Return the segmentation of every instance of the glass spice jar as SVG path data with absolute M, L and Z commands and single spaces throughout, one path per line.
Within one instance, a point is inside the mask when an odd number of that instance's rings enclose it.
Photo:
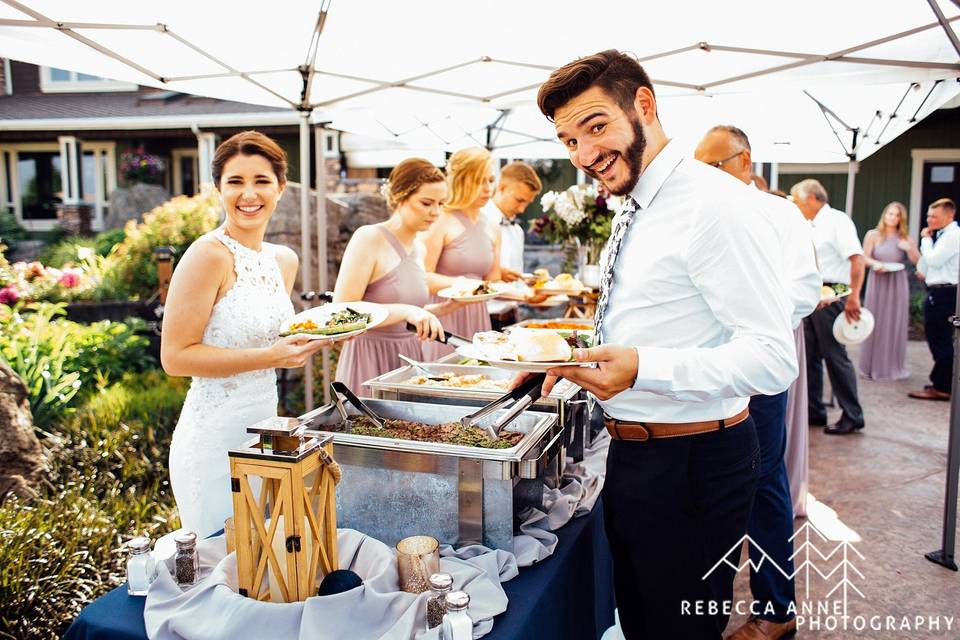
M 443 617 L 440 637 L 444 640 L 473 640 L 473 623 L 468 611 L 470 597 L 465 591 L 455 591 L 445 595 L 446 612 Z
M 428 582 L 431 594 L 429 598 L 426 602 L 426 625 L 428 630 L 441 625 L 443 617 L 446 612 L 445 598 L 446 594 L 452 591 L 453 580 L 451 575 L 446 573 L 434 573 L 429 576 Z
M 199 571 L 199 561 L 196 547 L 197 535 L 193 531 L 180 532 L 175 537 L 175 541 L 177 549 L 175 560 L 175 575 L 178 586 L 189 586 L 195 584 Z
M 151 542 L 148 536 L 138 536 L 129 541 L 126 546 L 129 554 L 126 564 L 128 594 L 132 596 L 145 596 L 151 583 L 153 582 L 157 575 L 156 564 L 151 554 Z

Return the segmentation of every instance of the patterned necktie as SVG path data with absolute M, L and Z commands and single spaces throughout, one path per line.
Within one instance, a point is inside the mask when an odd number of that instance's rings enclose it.
M 602 272 L 599 295 L 595 315 L 595 325 L 597 338 L 596 345 L 602 344 L 603 340 L 602 324 L 609 299 L 609 295 L 614 276 L 614 270 L 622 241 L 631 222 L 637 212 L 637 202 L 630 196 L 626 201 L 622 210 L 616 220 L 604 252 L 601 267 Z

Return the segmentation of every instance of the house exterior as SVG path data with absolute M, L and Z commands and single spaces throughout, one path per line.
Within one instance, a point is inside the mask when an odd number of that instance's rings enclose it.
M 122 154 L 138 152 L 159 158 L 163 166 L 156 181 L 172 195 L 195 193 L 208 174 L 213 151 L 219 141 L 239 131 L 255 128 L 276 139 L 291 158 L 288 175 L 290 182 L 300 181 L 298 115 L 288 110 L 180 94 L 12 60 L 2 60 L 0 75 L 0 210 L 12 212 L 20 224 L 30 230 L 46 230 L 58 225 L 58 210 L 87 206 L 93 231 L 103 230 L 109 211 L 111 193 L 125 182 L 120 163 Z M 337 132 L 324 130 L 322 137 L 329 175 L 335 181 L 342 175 Z

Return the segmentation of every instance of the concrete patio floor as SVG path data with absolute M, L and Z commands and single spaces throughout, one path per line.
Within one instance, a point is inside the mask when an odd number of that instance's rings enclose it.
M 795 520 L 796 528 L 808 521 L 824 531 L 844 528 L 828 521 L 830 510 L 855 534 L 853 545 L 863 558 L 850 551 L 848 556 L 863 577 L 850 570 L 848 577 L 864 597 L 848 588 L 846 631 L 839 615 L 813 612 L 803 624 L 797 637 L 870 638 L 960 638 L 960 574 L 927 561 L 922 554 L 941 547 L 941 543 L 950 403 L 908 399 L 907 392 L 925 385 L 931 362 L 926 342 L 909 342 L 906 362 L 912 377 L 905 381 L 879 382 L 859 378 L 859 391 L 866 418 L 866 429 L 851 436 L 827 436 L 821 428 L 810 428 L 810 492 L 820 504 L 808 519 Z M 815 606 L 843 602 L 842 591 L 827 595 L 843 579 L 839 571 L 826 580 L 812 572 L 810 580 L 797 576 L 798 607 L 805 601 Z M 750 601 L 746 570 L 737 577 L 735 598 Z M 816 567 L 826 573 L 838 566 L 841 550 L 828 561 L 810 556 Z M 817 548 L 826 555 L 841 543 L 818 540 Z M 745 621 L 746 615 L 732 615 L 728 633 Z M 836 408 L 829 410 L 830 423 L 838 420 L 840 411 Z M 939 630 L 931 628 L 931 617 L 938 618 Z M 851 357 L 856 364 L 859 353 L 851 348 Z M 819 629 L 814 629 L 814 617 L 818 617 Z M 923 616 L 926 622 L 918 624 L 917 616 Z M 865 623 L 863 631 L 853 627 Z M 910 621 L 904 630 L 904 616 Z M 952 628 L 946 625 L 952 616 Z

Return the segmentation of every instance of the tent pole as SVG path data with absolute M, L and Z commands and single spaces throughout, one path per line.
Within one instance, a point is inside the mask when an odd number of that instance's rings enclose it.
M 948 455 L 946 479 L 944 513 L 942 529 L 942 542 L 941 549 L 924 554 L 927 559 L 954 571 L 958 571 L 955 554 L 958 488 L 960 480 L 960 390 L 956 384 L 957 376 L 960 371 L 960 351 L 957 347 L 960 336 L 960 298 L 958 298 L 955 314 L 950 320 L 954 328 L 954 354 L 948 446 Z
M 856 173 L 858 169 L 858 163 L 852 156 L 848 163 L 847 181 L 846 190 L 845 210 L 852 218 L 853 216 L 854 194 Z
M 330 289 L 328 276 L 327 237 L 326 180 L 324 126 L 321 124 L 315 127 L 316 189 L 316 203 L 317 217 L 316 228 L 318 275 L 318 291 L 325 292 Z M 324 404 L 328 404 L 330 400 L 330 348 L 323 348 L 321 352 L 322 361 L 323 387 L 322 391 Z
M 299 128 L 300 182 L 301 262 L 301 292 L 308 292 L 311 288 L 311 258 L 310 209 L 310 151 L 309 110 L 302 110 L 299 114 L 300 119 Z M 304 402 L 305 412 L 314 409 L 314 395 L 313 364 L 311 358 L 306 362 L 304 374 Z

